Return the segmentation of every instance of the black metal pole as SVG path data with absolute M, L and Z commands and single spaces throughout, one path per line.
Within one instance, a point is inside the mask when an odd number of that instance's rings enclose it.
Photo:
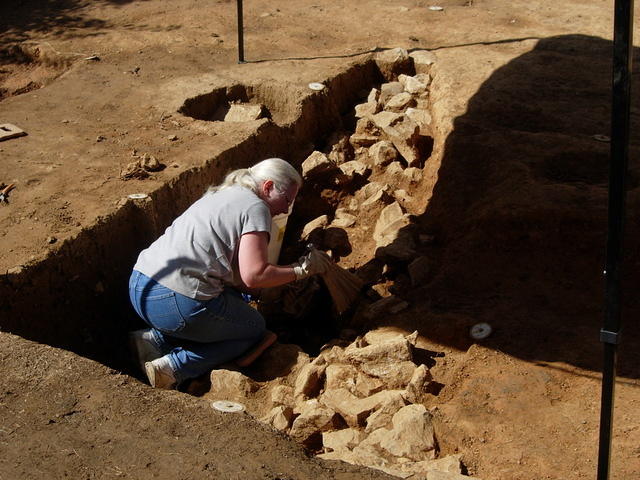
M 608 225 L 605 276 L 605 316 L 604 325 L 600 333 L 600 339 L 604 347 L 604 356 L 597 479 L 605 480 L 609 479 L 617 355 L 617 346 L 620 341 L 621 318 L 620 281 L 620 272 L 622 263 L 626 192 L 625 185 L 627 171 L 630 124 L 630 84 L 632 57 L 633 0 L 615 0 L 614 30 L 611 141 L 609 178 Z
M 244 56 L 244 50 L 243 27 L 243 0 L 237 0 L 237 13 L 238 35 L 238 63 L 245 63 Z

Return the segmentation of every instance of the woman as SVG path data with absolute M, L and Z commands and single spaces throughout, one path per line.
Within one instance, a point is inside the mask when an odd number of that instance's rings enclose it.
M 267 254 L 272 216 L 288 212 L 302 183 L 301 177 L 291 165 L 282 159 L 270 158 L 251 167 L 230 172 L 220 186 L 213 187 L 173 222 L 161 236 L 139 255 L 129 282 L 130 299 L 137 313 L 152 328 L 131 333 L 132 346 L 153 388 L 175 389 L 182 381 L 199 376 L 216 366 L 237 358 L 259 342 L 266 333 L 264 317 L 243 300 L 240 291 L 250 292 L 261 288 L 278 286 L 324 272 L 329 258 L 321 252 L 313 251 L 291 266 L 279 266 L 268 263 Z

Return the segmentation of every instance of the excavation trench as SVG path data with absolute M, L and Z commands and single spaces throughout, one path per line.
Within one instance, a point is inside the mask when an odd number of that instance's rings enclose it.
M 129 200 L 114 211 L 81 230 L 78 235 L 65 241 L 41 261 L 27 263 L 3 276 L 0 285 L 0 295 L 3 299 L 0 329 L 32 340 L 69 350 L 124 371 L 129 371 L 128 355 L 124 348 L 126 332 L 140 325 L 128 303 L 127 280 L 138 253 L 154 239 L 211 184 L 219 182 L 227 171 L 247 165 L 258 159 L 273 156 L 287 158 L 298 167 L 313 150 L 330 149 L 336 132 L 353 131 L 355 120 L 353 108 L 371 88 L 386 81 L 375 62 L 371 60 L 354 65 L 342 73 L 325 81 L 325 91 L 292 95 L 286 85 L 263 84 L 255 86 L 232 85 L 222 90 L 205 91 L 182 101 L 180 113 L 208 122 L 214 121 L 218 112 L 234 102 L 251 101 L 264 104 L 271 117 L 261 120 L 254 134 L 208 161 L 203 166 L 183 172 L 141 200 Z M 325 189 L 311 181 L 306 186 L 289 221 L 281 258 L 282 262 L 292 261 L 300 252 L 296 237 L 305 223 L 320 215 L 330 213 L 349 192 L 345 189 Z
M 409 57 L 399 62 L 364 61 L 325 81 L 322 91 L 266 82 L 253 85 L 236 84 L 200 87 L 179 103 L 174 113 L 195 119 L 200 129 L 211 123 L 254 122 L 255 132 L 234 146 L 210 159 L 203 165 L 180 174 L 144 198 L 126 200 L 114 211 L 55 248 L 43 261 L 29 263 L 5 275 L 0 284 L 0 296 L 4 297 L 1 329 L 32 340 L 63 348 L 137 376 L 126 342 L 127 332 L 143 326 L 128 303 L 127 280 L 137 255 L 212 184 L 218 183 L 229 170 L 247 166 L 262 158 L 277 156 L 289 159 L 303 174 L 306 180 L 287 223 L 279 264 L 293 263 L 309 242 L 330 253 L 342 267 L 358 274 L 365 287 L 348 311 L 337 313 L 327 290 L 318 278 L 269 292 L 258 306 L 267 319 L 267 326 L 279 335 L 279 340 L 248 373 L 251 379 L 238 372 L 220 369 L 183 387 L 189 393 L 240 400 L 254 406 L 251 412 L 289 434 L 316 454 L 333 441 L 322 434 L 350 429 L 361 441 L 364 437 L 364 418 L 376 409 L 383 412 L 366 428 L 389 426 L 391 412 L 407 406 L 404 415 L 422 421 L 429 416 L 420 403 L 426 395 L 437 395 L 441 386 L 431 380 L 424 362 L 433 364 L 432 352 L 418 352 L 415 335 L 363 334 L 383 316 L 406 309 L 401 293 L 415 283 L 424 282 L 419 268 L 407 274 L 409 262 L 414 266 L 422 234 L 410 219 L 423 213 L 432 188 L 438 153 L 432 133 L 429 91 L 431 77 L 425 69 L 417 73 Z M 315 408 L 322 391 L 324 405 L 335 405 L 325 423 L 314 430 L 299 424 L 310 404 Z M 434 459 L 435 440 L 430 444 L 410 446 L 420 450 L 419 461 Z M 359 406 L 362 396 L 376 403 L 356 413 L 341 409 L 345 402 Z M 354 384 L 349 392 L 337 386 L 344 381 Z M 403 456 L 391 448 L 384 454 L 393 458 Z M 309 413 L 314 418 L 327 412 L 323 411 Z M 292 426 L 294 408 L 300 410 Z M 306 406 L 292 405 L 302 398 Z M 334 458 L 352 461 L 343 455 Z

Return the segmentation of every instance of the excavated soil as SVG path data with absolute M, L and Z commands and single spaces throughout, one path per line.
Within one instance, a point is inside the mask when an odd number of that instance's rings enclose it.
M 441 12 L 420 1 L 344 1 L 252 2 L 245 4 L 245 64 L 237 64 L 235 1 L 25 1 L 15 4 L 0 17 L 0 124 L 15 124 L 29 135 L 0 142 L 0 183 L 17 185 L 0 208 L 0 413 L 0 478 L 193 478 L 328 479 L 389 478 L 379 471 L 313 458 L 291 440 L 248 415 L 215 413 L 206 399 L 184 393 L 155 391 L 142 382 L 126 352 L 126 332 L 141 326 L 127 302 L 127 277 L 137 254 L 212 183 L 227 171 L 269 156 L 282 156 L 298 166 L 312 151 L 329 148 L 336 133 L 354 128 L 353 108 L 371 88 L 385 81 L 372 59 L 377 52 L 393 47 L 434 52 L 429 108 L 433 121 L 433 151 L 425 161 L 421 183 L 408 188 L 414 235 L 429 238 L 417 250 L 430 261 L 423 283 L 412 285 L 407 275 L 408 260 L 388 267 L 379 287 L 404 299 L 409 308 L 365 321 L 359 316 L 340 318 L 341 325 L 363 332 L 381 326 L 420 334 L 421 347 L 434 353 L 430 368 L 439 387 L 428 405 L 434 417 L 440 457 L 459 452 L 467 474 L 484 479 L 522 480 L 594 478 L 597 460 L 602 347 L 599 338 L 603 307 L 608 167 L 610 108 L 612 5 L 608 2 L 440 1 Z M 633 290 L 639 281 L 640 197 L 637 128 L 631 129 L 623 308 L 625 327 L 619 352 L 610 478 L 631 479 L 640 474 L 639 415 L 640 339 L 633 321 L 640 312 Z M 341 205 L 348 195 L 339 190 L 307 187 L 303 202 L 298 202 L 285 241 L 284 260 L 297 255 L 299 231 L 306 222 Z M 341 265 L 361 270 L 371 264 L 375 248 L 372 234 L 377 212 L 366 209 L 347 233 L 352 251 L 342 254 Z M 217 121 L 233 100 L 264 104 L 269 118 L 234 124 Z M 479 343 L 469 338 L 469 328 L 480 321 L 493 325 L 493 335 Z M 129 177 L 129 165 L 153 157 L 161 165 Z M 280 338 L 300 343 L 322 328 L 313 326 Z M 308 89 L 310 81 L 328 86 L 322 93 Z

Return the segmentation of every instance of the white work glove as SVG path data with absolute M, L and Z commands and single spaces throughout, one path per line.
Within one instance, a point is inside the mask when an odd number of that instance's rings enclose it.
M 331 261 L 327 254 L 314 248 L 307 254 L 301 257 L 297 263 L 292 265 L 297 280 L 301 280 L 310 276 L 323 273 L 326 271 Z

